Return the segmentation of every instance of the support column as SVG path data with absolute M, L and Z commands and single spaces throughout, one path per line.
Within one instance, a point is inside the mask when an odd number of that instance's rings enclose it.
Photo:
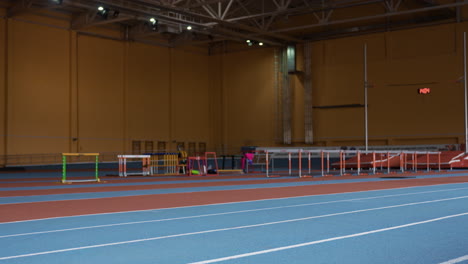
M 365 151 L 368 151 L 368 87 L 367 68 L 367 44 L 364 44 L 363 56 L 364 64 L 364 116 L 365 122 L 364 126 L 365 132 Z
M 313 108 L 312 93 L 312 89 L 311 56 L 311 43 L 306 43 L 304 46 L 304 114 L 305 144 L 313 144 L 314 140 L 313 139 L 313 117 L 312 112 Z
M 291 144 L 292 133 L 292 129 L 291 102 L 291 88 L 290 77 L 288 71 L 288 66 L 287 59 L 288 61 L 287 50 L 286 46 L 282 51 L 282 61 L 281 65 L 282 83 L 282 101 L 281 99 L 282 107 L 282 138 L 283 144 Z
M 69 134 L 70 140 L 69 151 L 73 153 L 79 152 L 79 127 L 78 104 L 79 106 L 78 99 L 79 97 L 78 92 L 78 36 L 76 31 L 70 31 L 69 36 L 70 40 L 69 55 L 70 70 L 69 97 Z
M 282 75 L 281 75 L 283 67 L 282 66 L 282 56 L 283 52 L 281 48 L 275 48 L 274 53 L 274 97 L 276 101 L 274 110 L 275 124 L 275 143 L 282 142 L 282 122 L 281 105 L 282 105 L 281 101 L 282 95 L 281 90 L 281 86 L 280 84 L 282 79 Z
M 9 59 L 9 55 L 12 47 L 9 43 L 9 19 L 5 18 L 4 20 L 2 37 L 0 35 L 0 39 L 3 43 L 3 48 L 1 56 L 3 60 L 3 65 L 0 66 L 1 71 L 0 73 L 0 77 L 3 77 L 3 82 L 0 86 L 0 119 L 1 125 L 0 134 L 2 134 L 0 141 L 0 157 L 5 157 L 0 159 L 0 167 L 3 167 L 7 165 L 8 145 L 8 107 L 9 103 L 8 98 L 9 76 L 8 63 Z
M 468 92 L 468 88 L 467 71 L 467 62 L 466 37 L 466 32 L 464 32 L 463 37 L 464 41 L 463 42 L 463 51 L 464 77 L 464 121 L 465 131 L 464 129 L 465 135 L 465 142 L 464 140 L 465 146 L 465 153 L 468 153 L 468 102 L 467 96 Z

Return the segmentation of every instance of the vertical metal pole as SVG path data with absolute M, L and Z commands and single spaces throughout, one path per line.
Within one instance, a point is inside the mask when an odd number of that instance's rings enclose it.
M 404 161 L 405 155 L 403 152 L 400 152 L 400 169 L 403 174 L 405 171 L 404 167 L 405 167 Z
M 415 171 L 416 173 L 417 171 L 418 168 L 416 167 L 418 166 L 417 161 L 417 154 L 415 151 L 414 157 Z
M 387 173 L 390 174 L 390 152 L 387 152 Z
M 288 58 L 287 53 L 287 47 L 283 49 L 282 77 L 282 98 L 281 102 L 283 111 L 282 111 L 283 141 L 284 144 L 291 144 L 292 129 L 291 104 L 291 99 L 292 94 L 291 87 L 291 79 L 288 73 L 288 67 L 287 62 Z
M 439 151 L 438 156 L 438 170 L 440 173 L 441 169 L 441 154 Z
M 346 151 L 343 151 L 343 175 L 347 174 L 346 173 Z
M 299 155 L 299 159 L 298 164 L 299 162 L 298 166 L 299 164 L 299 178 L 303 177 L 302 176 L 302 150 L 299 150 L 298 157 Z
M 323 177 L 324 175 L 324 153 L 322 149 L 321 151 L 321 171 Z
M 365 151 L 368 151 L 368 86 L 367 67 L 367 44 L 364 44 L 364 101 L 365 107 L 364 105 L 365 113 Z
M 360 173 L 361 164 L 360 157 L 360 152 L 358 149 L 357 154 L 357 174 L 359 177 Z
M 372 154 L 373 158 L 373 174 L 376 174 L 376 155 L 375 150 Z
M 408 169 L 407 166 L 407 153 L 403 153 L 403 172 L 404 172 Z
M 380 153 L 380 169 L 383 173 L 383 153 Z
M 101 182 L 100 181 L 98 174 L 98 167 L 99 159 L 99 155 L 96 155 L 95 160 L 95 177 L 97 182 Z
M 66 157 L 64 154 L 62 157 L 62 183 L 65 183 L 66 181 Z
M 403 157 L 402 158 L 402 172 L 405 173 L 407 169 L 407 155 L 406 153 L 402 153 Z
M 340 172 L 340 176 L 343 176 L 346 170 L 345 158 L 345 154 L 346 155 L 344 151 L 342 150 L 340 154 L 341 158 L 341 165 Z
M 340 173 L 340 177 L 342 173 L 342 154 L 340 149 L 339 154 L 339 161 L 340 169 L 339 167 Z
M 313 111 L 312 92 L 311 63 L 312 57 L 311 52 L 312 48 L 312 43 L 310 42 L 304 44 L 304 103 L 304 114 L 305 144 L 313 144 L 313 124 L 312 109 Z
M 465 123 L 465 153 L 468 153 L 467 149 L 468 137 L 468 114 L 467 95 L 467 63 L 466 56 L 467 58 L 466 49 L 466 32 L 464 32 L 464 78 L 464 97 Z
M 429 152 L 426 153 L 427 168 L 428 173 L 430 170 L 430 165 L 429 160 L 430 162 L 429 156 Z
M 121 166 L 122 168 L 121 162 L 121 158 L 119 154 L 118 156 L 119 170 L 119 176 L 121 176 L 121 168 L 122 170 Z
M 123 177 L 127 177 L 127 158 L 125 157 L 123 157 Z

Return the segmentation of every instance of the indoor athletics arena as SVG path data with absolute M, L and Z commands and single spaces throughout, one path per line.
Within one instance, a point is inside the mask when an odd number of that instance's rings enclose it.
M 467 61 L 468 1 L 464 0 L 0 0 L 0 264 L 200 264 L 204 263 L 261 264 L 468 264 L 468 92 Z

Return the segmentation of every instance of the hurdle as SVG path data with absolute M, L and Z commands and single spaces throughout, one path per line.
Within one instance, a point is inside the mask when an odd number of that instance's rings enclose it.
M 406 169 L 410 164 L 411 169 L 416 172 L 420 169 L 426 169 L 427 172 L 431 171 L 431 168 L 437 169 L 439 172 L 442 170 L 441 165 L 442 165 L 441 156 L 442 152 L 429 152 L 431 151 L 424 152 L 419 151 L 415 152 L 406 152 L 407 154 L 411 154 L 410 158 L 409 160 L 406 156 L 404 166 Z
M 100 182 L 100 180 L 98 174 L 99 153 L 62 153 L 62 178 L 61 182 L 63 183 L 84 182 Z M 67 157 L 78 157 L 81 156 L 94 156 L 95 158 L 95 174 L 93 179 L 75 180 L 67 180 Z
M 374 151 L 352 150 L 314 150 L 292 149 L 271 149 L 265 151 L 266 159 L 264 162 L 266 169 L 266 177 L 270 177 L 272 172 L 284 176 L 312 177 L 313 172 L 312 163 L 312 156 L 320 160 L 319 164 L 315 171 L 320 170 L 320 173 L 315 176 L 328 176 L 337 175 L 342 176 L 353 175 L 357 176 L 364 175 L 386 173 L 384 174 L 399 173 L 403 173 L 409 170 L 408 166 L 412 166 L 413 171 L 417 173 L 418 169 L 425 169 L 428 173 L 432 168 L 441 171 L 441 153 L 432 151 L 398 151 L 392 150 Z M 275 158 L 282 159 L 287 168 L 283 167 L 282 171 L 276 171 L 273 162 Z M 331 165 L 331 156 L 335 160 Z M 408 160 L 410 156 L 412 160 Z
M 283 159 L 287 159 L 287 176 L 292 176 L 293 170 L 293 154 L 297 155 L 298 159 L 298 166 L 299 170 L 298 171 L 299 177 L 302 177 L 302 149 L 281 149 L 279 150 L 268 150 L 264 151 L 263 150 L 264 154 L 258 151 L 256 153 L 260 156 L 264 156 L 264 163 L 260 164 L 265 166 L 266 177 L 273 177 L 269 172 L 273 172 L 276 174 L 282 174 L 275 170 L 275 161 L 274 163 L 275 158 Z M 275 177 L 278 175 L 274 175 Z
M 207 174 L 206 157 L 194 156 L 196 157 L 188 157 L 187 164 L 188 175 L 191 176 L 197 175 L 198 176 L 206 176 Z M 194 168 L 198 169 L 199 173 L 198 174 L 194 174 L 193 171 Z
M 207 175 L 210 170 L 210 168 L 215 172 L 213 173 L 209 173 L 213 176 L 219 176 L 217 156 L 216 157 L 216 152 L 205 152 L 205 159 L 207 170 Z M 210 160 L 212 160 L 212 164 L 210 164 Z
M 218 171 L 219 174 L 242 174 L 245 172 L 241 169 L 240 169 L 238 165 L 241 164 L 243 155 L 221 155 L 221 167 Z M 229 156 L 230 160 L 230 168 L 226 168 L 226 161 Z
M 150 175 L 172 175 L 179 174 L 178 169 L 183 166 L 179 164 L 179 158 L 178 153 L 170 153 L 163 152 L 159 153 L 145 153 L 144 155 L 150 155 Z
M 149 155 L 118 155 L 119 167 L 119 176 L 122 177 L 126 177 L 130 175 L 141 175 L 146 176 L 150 175 L 150 160 L 151 156 Z M 127 170 L 127 159 L 141 159 L 142 163 L 142 172 L 134 173 L 128 173 Z
M 252 160 L 250 164 L 244 156 L 241 160 L 241 164 L 242 162 L 244 166 L 244 171 L 245 173 L 249 173 L 254 172 L 252 173 L 262 172 L 267 169 L 266 165 L 267 163 L 274 167 L 274 163 L 273 160 L 268 160 L 268 158 L 272 159 L 272 155 L 268 156 L 266 152 L 262 150 L 258 151 L 252 151 L 251 153 L 255 154 L 254 155 Z M 259 171 L 256 171 L 256 167 L 259 168 Z

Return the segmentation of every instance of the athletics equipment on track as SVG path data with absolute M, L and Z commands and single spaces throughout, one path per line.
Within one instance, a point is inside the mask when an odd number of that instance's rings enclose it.
M 428 171 L 433 170 L 441 171 L 442 167 L 447 168 L 446 163 L 452 168 L 454 163 L 444 162 L 442 152 L 432 151 L 372 151 L 350 150 L 314 150 L 292 149 L 270 149 L 262 151 L 256 151 L 251 170 L 266 173 L 266 177 L 279 176 L 290 176 L 307 177 L 309 176 L 356 175 L 386 173 L 403 173 L 409 171 L 416 171 L 424 169 Z
M 118 155 L 119 165 L 119 176 L 122 177 L 126 177 L 130 175 L 137 175 L 148 176 L 150 173 L 150 160 L 151 156 L 149 155 Z M 127 159 L 141 159 L 142 163 L 142 172 L 136 172 L 128 173 L 127 170 Z
M 62 183 L 84 182 L 100 182 L 100 180 L 98 176 L 99 153 L 62 153 Z M 79 156 L 91 157 L 95 156 L 95 173 L 94 178 L 90 179 L 79 179 L 71 180 L 67 179 L 67 157 L 81 157 Z

